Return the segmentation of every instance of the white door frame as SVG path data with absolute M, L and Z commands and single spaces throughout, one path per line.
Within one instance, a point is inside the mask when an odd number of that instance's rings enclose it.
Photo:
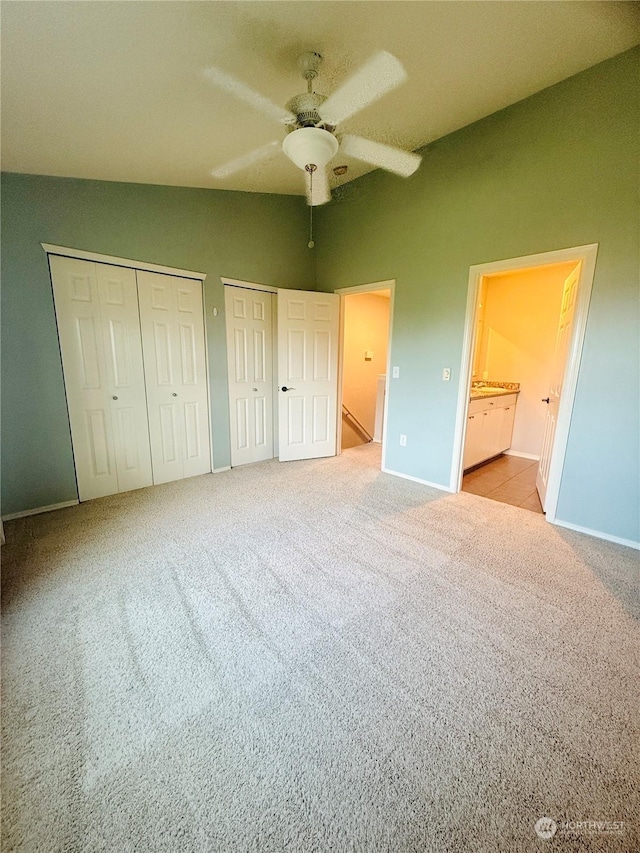
M 336 452 L 337 456 L 341 454 L 342 421 L 341 410 L 343 398 L 344 325 L 345 317 L 345 297 L 352 294 L 373 292 L 390 289 L 389 324 L 387 346 L 386 385 L 383 418 L 382 458 L 381 469 L 385 471 L 386 465 L 387 431 L 386 429 L 388 409 L 388 393 L 391 364 L 392 338 L 395 292 L 396 279 L 381 281 L 337 289 L 333 291 L 340 296 L 339 344 L 338 359 L 338 406 Z
M 460 492 L 463 476 L 462 457 L 466 428 L 473 355 L 475 343 L 477 303 L 481 281 L 484 276 L 532 267 L 539 267 L 571 261 L 581 262 L 581 266 L 575 312 L 559 408 L 557 425 L 548 480 L 546 518 L 550 522 L 555 522 L 560 485 L 565 458 L 569 431 L 585 334 L 598 248 L 598 243 L 476 265 L 470 267 L 455 431 L 454 435 L 450 490 L 454 492 Z
M 42 242 L 41 246 L 48 255 L 58 255 L 116 266 L 122 266 L 144 271 L 155 272 L 185 278 L 197 279 L 203 281 L 207 278 L 205 273 L 181 269 L 113 256 L 72 248 L 59 246 Z

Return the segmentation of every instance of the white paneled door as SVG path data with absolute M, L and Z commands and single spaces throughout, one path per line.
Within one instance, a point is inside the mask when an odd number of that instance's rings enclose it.
M 198 280 L 138 270 L 137 274 L 152 462 L 154 483 L 161 483 L 209 472 L 211 468 L 202 286 Z
M 152 475 L 135 271 L 131 269 L 60 256 L 50 256 L 50 263 L 80 501 L 151 485 Z
M 580 263 L 565 280 L 553 363 L 552 378 L 549 389 L 549 396 L 542 401 L 547 404 L 541 452 L 536 484 L 543 509 L 545 509 L 548 480 L 556 430 L 559 406 L 572 332 L 578 285 L 581 268 Z
M 236 466 L 273 458 L 273 360 L 272 307 L 274 294 L 251 289 L 226 285 L 225 290 L 225 305 L 227 345 L 230 414 L 231 465 Z
M 339 320 L 339 296 L 335 294 L 278 289 L 278 390 L 279 460 L 286 461 L 331 456 L 336 454 L 338 336 Z

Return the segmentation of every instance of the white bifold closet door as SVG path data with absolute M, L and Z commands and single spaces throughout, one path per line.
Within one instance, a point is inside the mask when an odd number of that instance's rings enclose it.
M 80 501 L 151 485 L 152 472 L 135 270 L 60 256 L 50 256 L 50 261 L 79 495 Z
M 202 288 L 202 281 L 56 255 L 49 255 L 79 495 L 80 501 L 209 472 L 211 467 Z
M 137 272 L 150 438 L 154 483 L 161 483 L 209 472 L 211 468 L 202 288 L 201 281 L 138 270 Z

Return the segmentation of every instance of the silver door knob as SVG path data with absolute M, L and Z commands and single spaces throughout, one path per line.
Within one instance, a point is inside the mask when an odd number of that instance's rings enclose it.
M 172 395 L 173 397 L 177 397 L 177 393 L 175 392 L 173 392 Z
M 259 389 L 255 387 L 254 386 L 252 390 L 255 392 L 259 391 L 257 390 Z
M 114 395 L 112 398 L 114 400 L 118 400 L 118 397 Z

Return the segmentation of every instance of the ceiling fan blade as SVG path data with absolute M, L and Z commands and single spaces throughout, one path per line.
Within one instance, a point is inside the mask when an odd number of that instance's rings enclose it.
M 210 174 L 214 177 L 220 179 L 224 178 L 243 170 L 253 165 L 271 158 L 277 154 L 280 148 L 280 143 L 277 141 L 273 141 L 240 157 L 232 160 L 210 171 Z
M 373 56 L 362 66 L 318 108 L 318 113 L 325 122 L 335 126 L 401 84 L 407 77 L 405 70 L 397 58 L 384 50 Z
M 331 194 L 327 172 L 323 169 L 314 171 L 312 181 L 310 173 L 305 173 L 305 180 L 307 200 L 308 205 L 315 206 L 323 205 L 331 200 Z
M 285 123 L 296 120 L 294 115 L 284 108 L 277 105 L 236 78 L 226 72 L 214 67 L 209 67 L 203 72 L 206 79 L 215 86 L 233 95 L 263 113 L 276 122 Z
M 418 168 L 422 159 L 420 155 L 358 136 L 346 134 L 341 138 L 340 147 L 342 153 L 404 177 L 412 175 Z

